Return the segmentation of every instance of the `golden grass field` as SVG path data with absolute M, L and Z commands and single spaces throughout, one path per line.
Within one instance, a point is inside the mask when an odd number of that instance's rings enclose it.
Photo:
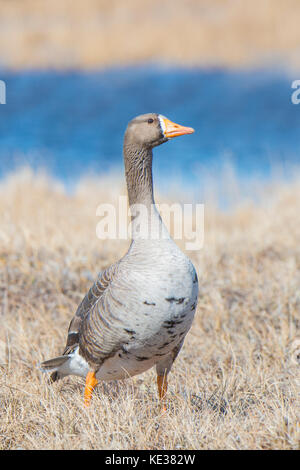
M 299 47 L 300 39 L 299 23 L 300 5 L 299 0 L 165 0 L 128 0 L 124 2 L 116 0 L 54 0 L 41 2 L 40 0 L 0 0 L 0 39 L 1 65 L 16 68 L 47 67 L 70 68 L 68 67 L 91 68 L 151 61 L 192 65 L 241 67 L 257 65 L 265 66 L 279 63 L 299 69 L 300 63 Z
M 83 407 L 84 380 L 76 377 L 69 377 L 51 386 L 38 366 L 41 361 L 60 354 L 64 346 L 69 322 L 77 306 L 98 272 L 125 253 L 129 241 L 101 241 L 96 236 L 96 208 L 100 202 L 116 202 L 119 193 L 126 193 L 123 184 L 116 178 L 110 177 L 81 182 L 73 195 L 67 195 L 62 186 L 45 176 L 23 170 L 9 176 L 0 182 L 0 314 L 1 318 L 0 343 L 0 449 L 299 449 L 300 435 L 300 330 L 300 178 L 289 184 L 275 183 L 266 188 L 260 204 L 244 203 L 225 213 L 208 204 L 205 208 L 205 242 L 202 251 L 189 253 L 199 275 L 200 296 L 194 324 L 169 377 L 168 413 L 161 415 L 156 390 L 155 370 L 151 370 L 128 381 L 99 384 L 89 409 Z

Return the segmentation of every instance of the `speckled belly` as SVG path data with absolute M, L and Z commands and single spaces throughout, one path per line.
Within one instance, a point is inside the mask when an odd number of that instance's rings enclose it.
M 107 359 L 99 370 L 96 375 L 97 379 L 105 381 L 114 380 L 125 379 L 130 377 L 144 372 L 153 366 L 154 366 L 157 361 L 155 357 L 151 357 L 150 359 L 146 360 L 138 360 L 134 356 L 123 358 L 119 357 L 120 351 L 116 355 L 111 358 Z
M 168 355 L 183 341 L 185 336 L 190 328 L 194 316 L 197 300 L 194 296 L 183 301 L 181 297 L 177 298 L 175 297 L 165 301 L 170 303 L 169 314 L 162 319 L 159 324 L 157 322 L 155 329 L 150 323 L 148 331 L 146 327 L 148 319 L 144 319 L 145 323 L 143 332 L 137 333 L 132 342 L 122 347 L 114 356 L 107 359 L 100 368 L 97 374 L 97 380 L 111 380 L 122 379 L 142 373 L 161 361 Z

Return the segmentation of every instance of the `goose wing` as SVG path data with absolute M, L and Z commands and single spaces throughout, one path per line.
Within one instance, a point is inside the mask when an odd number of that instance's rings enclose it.
M 79 344 L 79 339 L 83 324 L 85 320 L 88 316 L 90 311 L 94 308 L 105 291 L 113 279 L 116 271 L 116 265 L 114 264 L 109 267 L 103 271 L 99 273 L 97 279 L 79 305 L 75 314 L 70 323 L 68 331 L 66 346 L 64 350 L 63 355 L 71 354 Z
M 127 271 L 122 270 L 120 262 L 114 265 L 108 270 L 104 271 L 98 281 L 98 291 L 94 292 L 97 297 L 95 301 L 87 300 L 89 306 L 85 312 L 80 324 L 80 332 L 78 336 L 80 354 L 84 357 L 91 367 L 98 369 L 105 360 L 113 356 L 127 345 L 135 339 L 135 332 L 130 329 L 131 323 L 130 319 L 132 311 L 128 312 L 128 281 L 126 275 Z

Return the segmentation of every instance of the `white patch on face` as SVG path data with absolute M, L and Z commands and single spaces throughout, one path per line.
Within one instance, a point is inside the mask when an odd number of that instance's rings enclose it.
M 168 119 L 164 116 L 159 114 L 158 117 L 160 124 L 160 126 L 164 136 L 165 136 L 166 126 L 165 121 L 164 123 L 164 119 Z

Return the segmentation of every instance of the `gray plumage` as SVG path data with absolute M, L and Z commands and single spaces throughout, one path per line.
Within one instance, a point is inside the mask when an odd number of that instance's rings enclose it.
M 41 367 L 45 370 L 52 370 L 51 379 L 54 381 L 69 374 L 79 375 L 85 377 L 89 371 L 93 371 L 98 380 L 120 379 L 138 374 L 156 365 L 158 376 L 166 376 L 181 348 L 185 337 L 191 326 L 197 304 L 198 288 L 197 274 L 191 262 L 170 237 L 154 204 L 152 176 L 152 148 L 165 142 L 174 135 L 165 129 L 170 121 L 160 115 L 148 114 L 136 118 L 129 123 L 124 139 L 124 154 L 125 170 L 130 207 L 133 211 L 135 204 L 142 204 L 148 210 L 141 218 L 132 218 L 132 240 L 129 250 L 123 258 L 100 273 L 97 279 L 79 306 L 69 326 L 67 341 L 63 355 L 43 363 Z M 141 227 L 151 229 L 149 237 L 140 238 L 138 234 Z M 182 127 L 187 134 L 194 131 Z

